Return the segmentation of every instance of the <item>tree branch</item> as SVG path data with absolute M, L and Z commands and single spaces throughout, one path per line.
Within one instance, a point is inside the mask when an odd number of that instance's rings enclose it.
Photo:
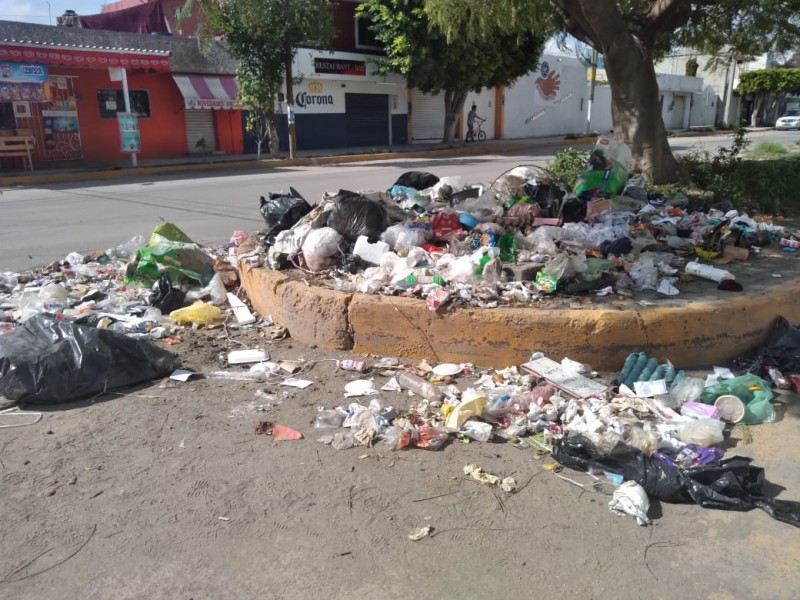
M 719 0 L 654 0 L 639 16 L 636 20 L 640 26 L 654 33 L 674 30 L 686 24 L 691 17 L 693 4 L 706 6 L 719 4 Z

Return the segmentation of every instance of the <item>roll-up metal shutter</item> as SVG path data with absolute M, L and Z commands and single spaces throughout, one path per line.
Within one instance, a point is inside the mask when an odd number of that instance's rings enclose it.
M 345 110 L 346 142 L 348 147 L 383 145 L 389 145 L 389 106 L 388 95 L 380 94 L 372 94 L 346 93 L 345 98 Z
M 188 148 L 188 152 L 192 154 L 206 152 L 212 152 L 217 150 L 214 122 L 212 110 L 194 109 L 187 109 L 185 112 L 185 119 Z M 197 146 L 198 140 L 205 139 L 205 148 Z
M 443 136 L 445 113 L 444 95 L 440 94 L 436 95 L 427 95 L 415 89 L 413 91 L 411 112 L 412 126 L 412 141 L 436 141 L 441 140 Z

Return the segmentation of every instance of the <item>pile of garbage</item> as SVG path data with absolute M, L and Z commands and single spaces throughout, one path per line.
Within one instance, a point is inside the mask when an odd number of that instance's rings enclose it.
M 260 210 L 268 226 L 263 238 L 267 251 L 263 262 L 272 269 L 297 268 L 316 275 L 318 280 L 340 291 L 424 297 L 432 311 L 451 302 L 483 307 L 532 302 L 554 293 L 629 296 L 640 290 L 653 290 L 667 296 L 679 295 L 682 282 L 698 278 L 714 281 L 721 290 L 742 291 L 732 272 L 706 262 L 743 260 L 776 241 L 786 252 L 795 252 L 800 244 L 800 233 L 788 230 L 772 217 L 755 219 L 737 212 L 728 201 L 715 204 L 693 200 L 678 192 L 670 197 L 648 192 L 642 175 L 629 178 L 630 148 L 610 138 L 600 138 L 573 190 L 542 168 L 519 166 L 501 175 L 489 187 L 422 172 L 406 172 L 386 191 L 355 192 L 343 190 L 325 195 L 314 207 L 295 190 L 262 197 Z
M 379 442 L 393 450 L 421 449 L 438 451 L 454 440 L 487 443 L 499 438 L 520 448 L 551 455 L 559 464 L 589 473 L 595 486 L 609 484 L 614 493 L 610 508 L 635 516 L 640 524 L 647 524 L 648 496 L 669 502 L 694 502 L 705 507 L 732 510 L 763 509 L 775 518 L 800 527 L 800 504 L 769 499 L 763 492 L 764 473 L 742 457 L 725 458 L 724 443 L 727 431 L 737 424 L 760 424 L 774 421 L 773 393 L 769 382 L 750 372 L 737 376 L 729 369 L 717 367 L 704 378 L 693 377 L 641 352 L 632 354 L 613 383 L 604 382 L 589 367 L 566 358 L 560 364 L 538 353 L 522 366 L 476 374 L 470 364 L 403 365 L 395 358 L 383 358 L 370 369 L 361 361 L 354 370 L 373 376 L 352 381 L 345 386 L 345 398 L 372 397 L 368 402 L 350 401 L 343 406 L 319 407 L 314 426 L 323 433 L 317 440 L 338 450 L 371 446 Z M 388 393 L 411 393 L 414 401 L 403 411 L 380 400 Z M 787 381 L 774 366 L 769 368 L 773 386 L 787 388 Z M 462 390 L 458 379 L 478 374 L 476 382 Z M 379 388 L 375 376 L 390 378 Z M 764 356 L 773 351 L 766 347 L 758 351 Z M 800 381 L 793 380 L 796 391 L 800 392 Z M 796 328 L 782 336 L 800 334 Z M 793 361 L 800 356 L 795 345 Z
M 52 404 L 71 401 L 167 375 L 179 365 L 176 355 L 149 343 L 158 338 L 170 344 L 178 343 L 184 326 L 212 326 L 231 319 L 233 327 L 255 323 L 256 319 L 240 299 L 228 291 L 238 286 L 238 274 L 234 259 L 237 248 L 248 238 L 244 232 L 235 232 L 231 242 L 213 250 L 199 246 L 172 223 L 160 223 L 147 240 L 140 235 L 117 247 L 84 255 L 76 252 L 43 268 L 21 273 L 0 272 L 0 404 L 5 406 L 20 402 Z

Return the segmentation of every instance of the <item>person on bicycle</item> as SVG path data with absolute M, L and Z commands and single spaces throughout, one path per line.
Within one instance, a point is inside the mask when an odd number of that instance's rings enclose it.
M 468 130 L 466 138 L 466 142 L 474 141 L 474 127 L 476 119 L 482 122 L 485 120 L 477 115 L 477 108 L 475 104 L 473 104 L 468 114 L 467 121 Z

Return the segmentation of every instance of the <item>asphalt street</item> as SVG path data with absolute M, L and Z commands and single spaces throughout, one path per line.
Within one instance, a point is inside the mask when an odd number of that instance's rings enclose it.
M 226 241 L 234 230 L 256 231 L 264 225 L 258 210 L 260 195 L 294 187 L 310 201 L 316 202 L 325 191 L 342 189 L 361 190 L 387 189 L 401 173 L 410 170 L 426 170 L 441 176 L 460 176 L 465 183 L 490 183 L 503 172 L 520 164 L 543 166 L 551 160 L 557 148 L 550 146 L 514 153 L 464 157 L 414 158 L 326 166 L 292 167 L 253 171 L 215 171 L 208 175 L 196 172 L 106 181 L 41 185 L 0 189 L 0 271 L 18 271 L 62 259 L 71 251 L 85 252 L 112 247 L 138 234 L 147 235 L 161 219 L 174 222 L 196 241 L 203 243 Z M 674 151 L 705 150 L 712 152 L 730 142 L 729 135 L 671 139 Z M 789 146 L 800 138 L 800 132 L 769 132 L 750 134 L 753 143 L 770 139 Z

